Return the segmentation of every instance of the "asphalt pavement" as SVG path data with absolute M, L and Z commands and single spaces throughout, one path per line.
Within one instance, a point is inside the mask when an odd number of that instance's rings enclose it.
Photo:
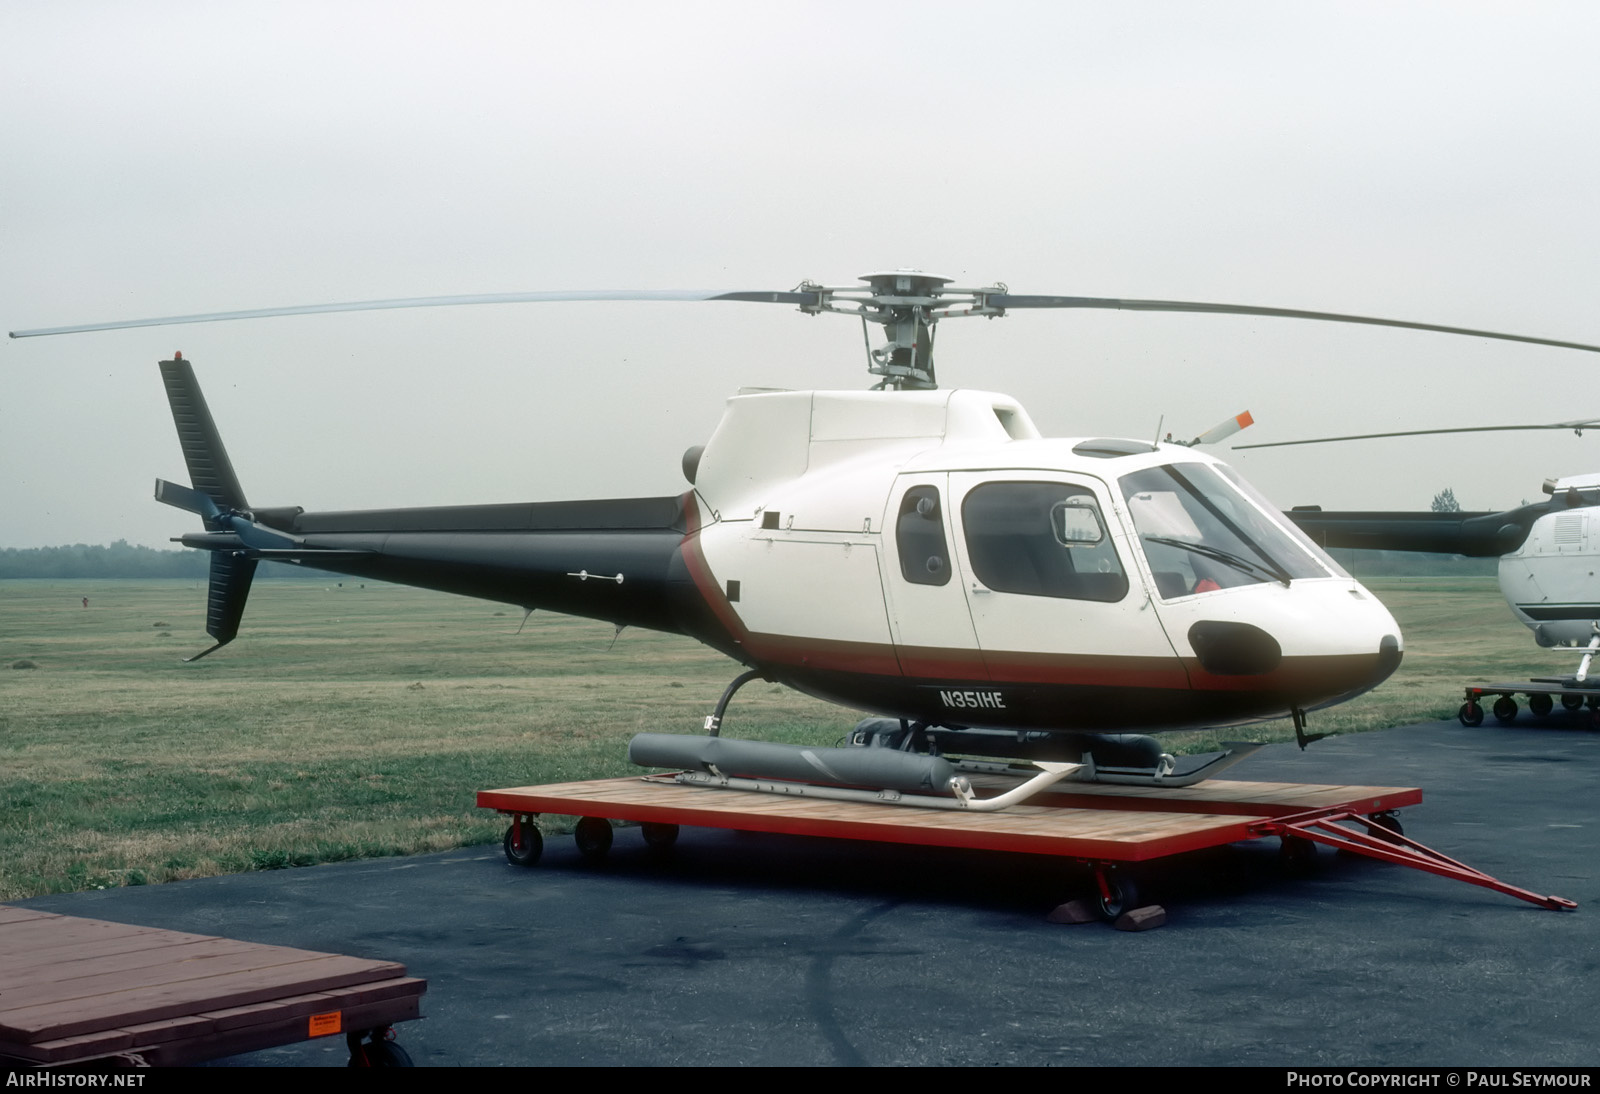
M 1402 813 L 1407 835 L 1514 885 L 1579 901 L 1577 911 L 1554 912 L 1454 880 L 1322 849 L 1310 874 L 1286 871 L 1273 838 L 1202 852 L 1146 867 L 1143 888 L 1168 911 L 1166 926 L 1140 933 L 1047 923 L 1047 911 L 1088 886 L 1087 873 L 1058 859 L 687 829 L 670 857 L 649 854 L 637 830 L 620 830 L 608 861 L 592 866 L 565 837 L 550 837 L 537 867 L 511 867 L 497 847 L 36 898 L 21 904 L 62 913 L 398 961 L 429 982 L 421 1020 L 399 1026 L 399 1040 L 418 1065 L 1320 1065 L 1591 1066 L 1599 1063 L 1600 967 L 1600 735 L 1558 715 L 1537 724 L 1526 712 L 1519 726 L 1466 729 L 1451 721 L 1263 749 L 1227 778 L 1422 787 L 1423 803 Z M 340 1037 L 235 1057 L 226 1064 L 345 1065 Z

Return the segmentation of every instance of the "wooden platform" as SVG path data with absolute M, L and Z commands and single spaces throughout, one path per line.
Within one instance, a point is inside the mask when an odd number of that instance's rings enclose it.
M 664 775 L 479 791 L 477 805 L 510 814 L 551 814 L 912 844 L 1037 853 L 1111 862 L 1137 862 L 1259 837 L 1251 828 L 1262 820 L 1337 808 L 1368 815 L 1420 803 L 1420 789 L 1209 780 L 1192 787 L 1171 789 L 1093 784 L 1063 784 L 1025 804 L 991 814 L 851 802 L 679 785 Z M 975 787 L 990 780 L 974 778 Z
M 122 1055 L 150 1065 L 182 1064 L 325 1036 L 383 1027 L 418 1016 L 426 981 L 408 976 L 400 964 L 66 916 L 0 905 L 0 1057 L 45 1066 Z

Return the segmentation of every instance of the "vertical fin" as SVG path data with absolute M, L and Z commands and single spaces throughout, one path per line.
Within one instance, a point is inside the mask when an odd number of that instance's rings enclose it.
M 175 353 L 174 359 L 160 362 L 161 373 L 193 489 L 157 482 L 156 498 L 200 514 L 209 530 L 229 529 L 232 512 L 246 510 L 248 505 L 190 363 Z M 206 629 L 216 643 L 187 661 L 199 660 L 236 638 L 258 561 L 243 554 L 222 550 L 211 554 Z
M 169 402 L 193 488 L 211 498 L 219 509 L 245 510 L 248 505 L 190 363 L 180 356 L 159 363 Z

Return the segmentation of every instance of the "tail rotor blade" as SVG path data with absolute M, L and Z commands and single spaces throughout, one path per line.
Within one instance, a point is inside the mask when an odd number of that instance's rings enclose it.
M 1203 433 L 1190 442 L 1190 446 L 1195 446 L 1215 443 L 1230 436 L 1253 424 L 1251 413 L 1247 410 L 1222 422 Z
M 218 506 L 209 495 L 182 485 L 157 478 L 154 493 L 155 500 L 200 516 L 207 521 L 214 520 L 220 513 Z

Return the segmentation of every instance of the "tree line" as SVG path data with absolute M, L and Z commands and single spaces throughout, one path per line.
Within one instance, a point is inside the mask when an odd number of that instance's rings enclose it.
M 205 579 L 209 572 L 209 552 L 190 549 L 156 549 L 119 540 L 109 545 L 76 545 L 35 548 L 0 548 L 0 579 L 179 578 Z M 257 577 L 295 577 L 301 574 L 299 567 L 281 566 L 258 567 Z

